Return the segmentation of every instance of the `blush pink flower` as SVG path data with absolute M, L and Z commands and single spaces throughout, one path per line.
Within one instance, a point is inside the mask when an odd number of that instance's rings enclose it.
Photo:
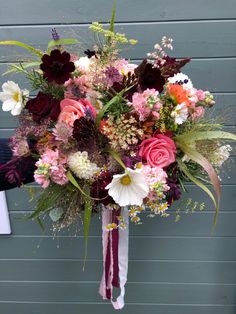
M 42 188 L 46 189 L 49 186 L 50 182 L 49 178 L 45 175 L 43 174 L 39 174 L 35 173 L 34 176 L 35 182 L 37 182 L 40 186 L 41 184 Z
M 61 185 L 67 184 L 68 180 L 66 176 L 66 170 L 65 166 L 67 161 L 67 157 L 59 153 L 59 151 L 57 150 L 46 149 L 42 156 L 41 157 L 36 163 L 37 168 L 35 171 L 34 176 L 35 180 L 38 184 L 42 185 L 43 188 L 47 188 L 49 185 L 51 181 Z
M 199 119 L 204 116 L 205 112 L 205 110 L 203 106 L 198 106 L 198 108 L 197 106 L 191 116 L 191 117 L 193 121 Z
M 60 102 L 60 104 L 61 112 L 58 118 L 58 122 L 63 122 L 71 126 L 73 126 L 75 120 L 80 118 L 85 115 L 85 109 L 83 103 L 80 102 L 82 101 L 78 101 L 71 99 L 66 99 L 68 98 L 64 99 Z
M 154 134 L 154 136 L 148 139 L 146 139 L 141 143 L 139 151 L 139 155 L 143 160 L 145 162 L 150 166 L 153 167 L 158 167 L 163 168 L 168 166 L 175 161 L 176 157 L 176 147 L 174 141 L 169 137 L 165 135 L 161 134 Z
M 30 149 L 29 151 L 29 146 L 27 140 L 23 139 L 19 141 L 15 143 L 15 144 L 12 149 L 14 157 L 15 156 L 23 156 L 29 153 Z
M 114 66 L 121 74 L 126 75 L 129 73 L 132 73 L 133 75 L 135 68 L 136 70 L 137 66 L 138 65 L 130 63 L 126 60 L 124 59 L 120 59 L 115 62 Z
M 143 165 L 142 168 L 142 172 L 144 176 L 145 180 L 149 186 L 155 185 L 155 184 L 159 183 L 166 184 L 166 179 L 168 178 L 167 174 L 162 168 L 158 167 L 151 167 L 148 165 Z
M 64 166 L 60 164 L 59 165 L 50 167 L 50 176 L 52 181 L 60 185 L 63 185 L 67 183 L 68 181 L 68 179 L 66 175 L 66 170 Z
M 74 123 L 75 120 L 79 119 L 84 116 L 85 116 L 87 110 L 89 110 L 93 116 L 94 118 L 96 115 L 96 111 L 92 104 L 88 101 L 85 99 L 75 100 L 65 98 L 67 99 L 64 99 L 60 102 L 61 112 L 58 118 L 58 122 L 63 122 L 67 124 L 72 127 Z
M 133 94 L 132 99 L 132 105 L 134 109 L 139 115 L 140 122 L 141 121 L 145 121 L 151 113 L 157 119 L 159 119 L 159 112 L 158 112 L 161 107 L 159 96 L 159 92 L 154 89 L 146 89 L 143 93 L 139 93 L 137 92 Z

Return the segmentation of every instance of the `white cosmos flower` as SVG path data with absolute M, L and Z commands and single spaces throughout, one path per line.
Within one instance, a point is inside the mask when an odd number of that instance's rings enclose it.
M 105 187 L 108 189 L 108 193 L 114 200 L 117 204 L 121 206 L 136 205 L 141 206 L 143 203 L 143 199 L 147 196 L 149 192 L 149 188 L 140 169 L 133 170 L 127 167 L 127 172 L 123 174 L 118 174 L 113 176 L 112 182 Z
M 6 81 L 2 86 L 2 88 L 3 92 L 0 92 L 0 99 L 3 103 L 2 108 L 3 111 L 10 111 L 13 116 L 19 115 L 24 106 L 25 100 L 25 98 L 29 96 L 29 91 L 27 90 L 21 90 L 19 86 L 15 82 L 11 81 Z
M 183 104 L 178 104 L 175 108 L 171 113 L 171 118 L 172 116 L 175 120 L 176 125 L 177 124 L 181 124 L 185 121 L 187 120 L 188 116 L 188 109 L 185 103 L 181 103 Z

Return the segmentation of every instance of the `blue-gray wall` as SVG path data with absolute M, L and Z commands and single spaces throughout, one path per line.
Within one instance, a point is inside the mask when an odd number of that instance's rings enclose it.
M 129 271 L 125 313 L 148 314 L 154 313 L 167 314 L 236 314 L 236 214 L 235 210 L 236 198 L 236 166 L 233 157 L 227 170 L 222 173 L 223 193 L 219 218 L 217 226 L 212 231 L 213 215 L 213 206 L 196 187 L 189 186 L 189 196 L 196 200 L 206 201 L 206 209 L 204 213 L 182 214 L 180 222 L 176 223 L 174 214 L 167 219 L 144 219 L 144 224 L 137 226 L 131 225 Z M 86 271 L 82 272 L 83 250 L 83 237 L 72 238 L 67 232 L 53 240 L 49 225 L 44 235 L 35 223 L 21 220 L 34 206 L 28 202 L 28 194 L 22 189 L 7 192 L 7 196 L 13 232 L 11 236 L 0 236 L 0 314 L 42 314 L 113 313 L 111 305 L 102 302 L 97 293 L 98 285 L 102 273 L 101 255 L 100 221 L 95 218 L 92 227 Z M 227 129 L 232 130 L 236 115 L 236 0 L 177 0 L 118 0 L 117 27 L 129 36 L 139 39 L 139 45 L 126 51 L 125 55 L 137 60 L 141 59 L 164 34 L 173 37 L 175 45 L 175 55 L 179 57 L 190 56 L 194 59 L 185 69 L 197 87 L 213 91 L 217 99 L 214 114 L 220 115 L 227 124 Z M 0 0 L 0 40 L 15 39 L 43 48 L 48 39 L 51 27 L 56 26 L 59 32 L 65 37 L 77 35 L 84 47 L 91 38 L 87 33 L 88 23 L 94 20 L 107 21 L 110 15 L 112 4 L 112 0 L 19 0 Z M 22 59 L 22 49 L 0 47 L 0 73 L 4 72 L 9 63 Z M 0 112 L 0 137 L 10 136 L 16 124 L 10 115 Z M 9 77 L 19 82 L 21 86 L 25 86 L 25 78 Z M 1 77 L 0 83 L 10 78 Z M 26 53 L 23 59 L 28 59 Z

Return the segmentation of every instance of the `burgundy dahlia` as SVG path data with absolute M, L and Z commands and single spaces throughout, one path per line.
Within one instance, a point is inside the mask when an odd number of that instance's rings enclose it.
M 39 123 L 42 120 L 46 118 L 50 118 L 51 120 L 56 121 L 60 113 L 60 104 L 59 100 L 56 99 L 50 95 L 39 92 L 37 96 L 33 99 L 31 99 L 26 103 L 26 107 L 31 114 L 32 114 L 33 118 L 34 121 Z
M 46 54 L 43 55 L 42 59 L 42 63 L 40 64 L 40 68 L 43 72 L 43 76 L 46 80 L 50 82 L 54 82 L 58 84 L 63 84 L 68 80 L 71 78 L 71 74 L 75 69 L 74 63 L 70 61 L 71 57 L 69 53 L 65 51 L 62 52 L 58 49 L 56 49 L 51 51 L 50 55 Z
M 139 87 L 140 87 L 142 91 L 148 88 L 151 89 L 153 88 L 160 92 L 164 91 L 163 90 L 163 87 L 166 81 L 164 77 L 163 77 L 160 69 L 156 67 L 155 67 L 145 59 L 144 59 L 142 63 L 135 69 L 135 73 L 138 79 Z

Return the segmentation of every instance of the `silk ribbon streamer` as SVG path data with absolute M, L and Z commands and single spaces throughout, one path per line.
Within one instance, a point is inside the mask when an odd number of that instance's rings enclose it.
M 122 309 L 124 306 L 125 285 L 127 280 L 128 264 L 128 254 L 129 228 L 129 223 L 128 208 L 124 207 L 121 211 L 117 211 L 104 208 L 102 215 L 103 237 L 103 274 L 102 279 L 100 285 L 99 292 L 104 299 L 109 299 L 115 309 Z M 109 232 L 106 227 L 112 223 L 119 224 L 118 216 L 122 216 L 126 225 L 125 229 L 116 228 Z M 112 293 L 113 291 L 113 287 L 120 288 L 120 294 L 114 302 Z

